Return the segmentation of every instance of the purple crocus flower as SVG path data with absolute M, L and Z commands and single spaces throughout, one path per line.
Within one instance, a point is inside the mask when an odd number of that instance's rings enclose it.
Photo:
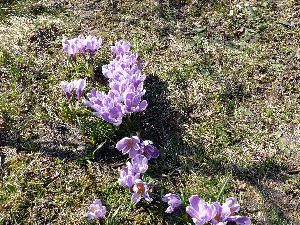
M 116 55 L 120 55 L 125 54 L 130 52 L 131 45 L 127 42 L 123 40 L 119 40 L 121 41 L 116 42 L 114 46 L 111 47 L 111 49 Z
M 110 85 L 111 90 L 113 90 L 118 92 L 120 96 L 120 101 L 124 101 L 126 93 L 129 91 L 130 91 L 130 85 L 128 81 L 128 80 L 125 79 L 121 81 L 114 81 L 110 82 L 109 87 Z
M 240 206 L 237 201 L 237 199 L 233 197 L 230 197 L 229 199 L 228 197 L 223 205 L 224 207 L 226 206 L 230 209 L 231 213 L 232 214 L 236 213 L 240 210 Z
M 79 35 L 76 42 L 77 46 L 77 49 L 84 58 L 85 56 L 85 54 L 87 42 L 84 36 L 83 35 Z
M 140 198 L 145 198 L 146 201 L 151 202 L 152 200 L 153 199 L 149 196 L 148 189 L 148 185 L 140 179 L 138 174 L 134 175 L 132 175 L 132 170 L 131 172 L 129 168 L 124 168 L 120 171 L 120 175 L 119 182 L 122 186 L 126 186 L 129 187 L 129 190 L 132 194 L 132 201 L 136 203 L 140 201 L 142 199 Z
M 128 92 L 130 93 L 127 93 L 124 101 L 125 107 L 125 112 L 129 113 L 136 112 L 140 112 L 146 109 L 148 105 L 148 104 L 146 100 L 142 100 L 142 94 L 140 93 Z
M 144 92 L 143 86 L 144 84 L 144 82 L 146 78 L 147 77 L 140 72 L 132 74 L 129 78 L 129 81 L 132 85 L 133 90 L 136 92 Z
M 106 121 L 116 126 L 119 126 L 122 122 L 123 115 L 122 111 L 122 107 L 120 103 L 118 103 L 113 100 L 108 100 L 108 103 L 100 111 L 96 111 L 94 114 L 95 116 L 100 117 Z
M 76 57 L 76 54 L 78 50 L 77 47 L 77 39 L 72 39 L 68 40 L 68 39 L 64 37 L 62 40 L 62 43 L 64 51 L 71 56 L 71 59 L 75 61 Z
M 239 211 L 240 207 L 240 206 L 237 202 L 236 198 L 230 197 L 232 198 L 227 198 L 224 204 L 222 205 L 218 202 L 213 203 L 213 205 L 215 209 L 215 215 L 212 219 L 211 222 L 214 224 L 218 224 L 218 225 L 222 222 L 236 222 L 237 224 L 244 225 L 249 225 L 251 224 L 251 220 L 247 217 L 243 216 L 234 216 L 235 213 Z
M 91 57 L 91 59 L 94 55 L 95 51 L 101 47 L 102 43 L 102 42 L 101 38 L 98 39 L 94 36 L 90 35 L 86 37 L 86 49 L 88 49 Z
M 178 195 L 170 193 L 169 193 L 164 196 L 163 195 L 162 201 L 167 202 L 169 206 L 166 210 L 165 212 L 168 213 L 172 213 L 179 208 L 182 204 L 182 203 Z
M 146 201 L 151 202 L 153 200 L 149 195 L 148 190 L 149 192 L 148 185 L 146 183 L 139 179 L 135 179 L 137 180 L 134 180 L 134 184 L 131 189 L 130 187 L 130 191 L 133 195 L 132 196 L 132 201 L 136 203 L 139 202 L 143 197 Z
M 142 174 L 143 174 L 147 171 L 148 167 L 148 161 L 146 157 L 142 155 L 138 154 L 131 160 L 131 164 L 130 162 L 127 163 L 127 167 L 123 168 L 120 172 L 120 174 L 119 183 L 123 186 L 132 187 L 135 179 L 139 179 L 141 175 Z
M 221 222 L 226 222 L 227 218 L 231 215 L 231 212 L 229 207 L 225 207 L 223 208 L 220 204 L 219 202 L 215 202 L 214 204 L 213 202 L 214 212 L 215 210 L 215 215 L 212 219 L 211 222 L 214 224 L 219 224 Z
M 68 99 L 69 101 L 72 96 L 72 92 L 74 88 L 74 82 L 72 81 L 70 82 L 62 81 L 61 84 L 60 83 L 62 89 L 66 95 L 66 96 Z
M 89 210 L 87 214 L 87 217 L 91 219 L 99 219 L 103 217 L 105 215 L 106 211 L 106 207 L 102 205 L 101 200 L 97 199 L 95 199 L 95 201 L 89 206 Z
M 149 161 L 152 158 L 157 158 L 159 155 L 159 150 L 154 146 L 152 141 L 148 140 L 146 140 L 142 142 L 140 146 L 143 151 L 143 153 Z
M 213 206 L 208 204 L 197 195 L 194 195 L 189 198 L 190 205 L 186 207 L 186 211 L 192 218 L 193 222 L 197 225 L 202 225 L 206 223 L 212 219 L 215 215 L 215 211 Z
M 129 164 L 129 167 L 133 174 L 143 174 L 147 171 L 148 167 L 148 159 L 144 156 L 140 154 L 138 154 L 133 157 L 131 161 L 131 164 Z
M 124 154 L 129 154 L 129 157 L 133 158 L 134 157 L 139 153 L 140 147 L 139 142 L 140 144 L 140 139 L 136 136 L 132 136 L 131 138 L 127 137 L 122 138 L 121 140 L 117 142 L 116 147 L 116 148 Z
M 120 172 L 120 176 L 118 180 L 120 185 L 124 187 L 126 187 L 126 186 L 130 188 L 134 185 L 134 181 L 135 179 L 139 179 L 139 174 L 134 174 L 132 170 L 130 169 L 132 168 L 125 167 L 123 168 L 122 168 Z
M 251 221 L 249 217 L 243 216 L 231 216 L 229 217 L 228 217 L 227 221 L 230 222 L 234 222 L 239 225 L 250 225 L 251 223 Z
M 123 113 L 122 112 L 122 106 L 120 102 L 120 98 L 119 93 L 113 90 L 110 90 L 108 94 L 102 93 L 104 92 L 99 92 L 94 89 L 92 89 L 92 91 L 87 95 L 89 99 L 90 100 L 85 100 L 84 104 L 94 109 L 95 110 L 94 115 L 101 118 L 106 121 L 114 125 L 119 126 L 122 122 Z
M 78 79 L 80 80 L 75 80 L 73 81 L 75 90 L 76 90 L 77 100 L 79 101 L 81 96 L 82 96 L 83 89 L 85 88 L 86 84 L 86 80 L 84 79 Z

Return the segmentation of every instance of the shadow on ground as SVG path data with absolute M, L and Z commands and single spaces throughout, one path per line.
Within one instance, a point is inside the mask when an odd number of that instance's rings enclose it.
M 154 143 L 158 144 L 162 152 L 161 156 L 158 160 L 155 175 L 158 179 L 162 179 L 162 174 L 168 174 L 172 173 L 174 179 L 184 173 L 188 174 L 192 171 L 211 176 L 220 175 L 232 174 L 233 180 L 243 181 L 254 187 L 262 195 L 267 206 L 274 210 L 279 218 L 284 222 L 297 222 L 286 216 L 286 211 L 290 208 L 295 206 L 295 202 L 289 202 L 293 197 L 287 195 L 277 190 L 273 187 L 269 185 L 274 182 L 280 185 L 286 181 L 289 177 L 288 173 L 289 169 L 288 165 L 276 162 L 273 158 L 268 158 L 264 161 L 255 163 L 249 166 L 242 167 L 229 161 L 225 158 L 212 157 L 204 147 L 200 140 L 192 145 L 185 142 L 182 138 L 183 130 L 181 124 L 189 120 L 188 115 L 173 108 L 170 103 L 166 98 L 168 84 L 157 77 L 153 75 L 149 75 L 146 81 L 147 99 L 150 106 L 146 111 L 142 119 L 142 137 L 152 137 Z M 243 93 L 241 84 L 238 84 L 232 89 L 232 83 L 226 90 L 221 100 L 224 104 L 228 104 L 228 113 L 232 115 L 232 108 L 230 100 L 235 100 L 236 103 L 244 98 L 249 97 L 249 93 Z M 272 223 L 268 218 L 262 218 L 262 221 L 255 221 L 259 224 Z M 257 202 L 252 202 L 245 208 L 252 207 L 251 204 L 257 204 Z M 188 161 L 182 162 L 181 157 L 186 157 Z M 281 205 L 284 200 L 289 207 Z M 229 92 L 229 88 L 234 91 Z

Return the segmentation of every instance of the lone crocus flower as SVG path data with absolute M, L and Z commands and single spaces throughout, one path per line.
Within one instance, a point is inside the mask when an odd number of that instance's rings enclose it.
M 139 142 L 140 144 L 140 139 L 136 136 L 132 136 L 131 138 L 127 137 L 125 137 L 116 143 L 116 148 L 124 154 L 126 154 L 128 153 L 131 158 L 135 157 L 139 152 L 140 148 Z
M 97 199 L 95 199 L 95 201 L 89 206 L 89 210 L 87 214 L 87 217 L 91 219 L 99 219 L 103 217 L 105 215 L 106 211 L 106 207 L 102 205 L 101 200 Z
M 186 211 L 192 218 L 193 222 L 197 225 L 202 225 L 206 223 L 212 219 L 215 215 L 215 211 L 213 206 L 208 204 L 197 195 L 194 195 L 189 198 L 190 205 L 186 207 Z
M 86 84 L 86 80 L 84 79 L 78 79 L 80 80 L 75 80 L 73 81 L 75 90 L 76 90 L 77 100 L 79 101 L 82 94 L 84 87 L 85 89 Z
M 74 82 L 72 81 L 70 82 L 62 81 L 61 84 L 60 83 L 62 89 L 66 95 L 66 96 L 68 99 L 69 101 L 72 96 L 72 92 L 74 88 Z
M 235 213 L 239 211 L 240 207 L 240 205 L 238 204 L 236 199 L 232 197 L 229 198 L 228 197 L 223 205 L 222 205 L 218 202 L 213 203 L 213 204 L 215 211 L 215 215 L 212 219 L 211 221 L 213 224 L 217 224 L 229 222 L 234 222 L 241 225 L 249 225 L 251 224 L 251 220 L 247 217 L 243 216 L 234 216 Z
M 166 210 L 165 212 L 168 213 L 172 213 L 180 207 L 182 203 L 178 195 L 170 193 L 169 193 L 164 196 L 163 195 L 162 201 L 167 202 L 169 206 Z
M 100 48 L 102 44 L 102 39 L 100 38 L 98 39 L 94 36 L 90 35 L 86 37 L 86 49 L 89 50 L 90 55 L 91 59 L 93 57 L 96 50 Z

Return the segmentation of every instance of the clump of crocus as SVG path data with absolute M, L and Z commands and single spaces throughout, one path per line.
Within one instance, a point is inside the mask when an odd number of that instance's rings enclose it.
M 61 87 L 64 92 L 65 93 L 68 100 L 70 100 L 72 96 L 73 91 L 75 90 L 76 94 L 77 101 L 79 101 L 82 95 L 84 89 L 86 85 L 86 80 L 84 79 L 80 79 L 78 80 L 74 80 L 70 82 L 62 81 L 61 83 Z
M 87 213 L 87 217 L 90 219 L 100 219 L 105 215 L 106 211 L 106 207 L 102 205 L 102 204 L 101 200 L 97 199 L 95 199 L 95 200 L 89 207 L 89 211 Z
M 165 212 L 168 213 L 172 213 L 181 207 L 182 203 L 178 195 L 170 193 L 166 194 L 166 195 L 162 197 L 162 201 L 165 202 L 167 202 L 169 206 L 168 207 Z
M 190 205 L 186 207 L 186 212 L 191 216 L 194 223 L 198 225 L 202 225 L 209 222 L 219 225 L 223 224 L 227 224 L 227 222 L 234 222 L 241 225 L 250 225 L 251 221 L 248 217 L 242 216 L 234 216 L 235 213 L 239 211 L 240 207 L 235 198 L 227 198 L 225 203 L 222 206 L 219 202 L 215 202 L 211 204 L 207 203 L 198 196 L 194 195 L 189 198 Z
M 90 35 L 85 38 L 83 35 L 79 35 L 77 38 L 71 39 L 70 40 L 64 37 L 62 41 L 63 48 L 68 55 L 70 55 L 71 59 L 75 61 L 76 60 L 76 56 L 79 52 L 85 59 L 86 53 L 86 51 L 88 51 L 91 61 L 93 58 L 96 50 L 100 48 L 102 44 L 102 42 L 101 38 L 98 39 L 94 36 Z
M 140 201 L 142 197 L 143 198 L 147 201 L 152 201 L 152 200 L 149 195 L 148 190 L 148 185 L 144 182 L 141 180 L 141 176 L 147 171 L 148 167 L 148 160 L 145 156 L 138 154 L 133 158 L 130 160 L 132 161 L 127 163 L 127 167 L 123 168 L 120 172 L 120 176 L 119 181 L 120 185 L 125 186 L 123 187 L 128 187 L 130 192 L 132 193 L 132 201 L 136 203 Z
M 121 168 L 119 182 L 121 186 L 128 187 L 132 195 L 132 201 L 136 203 L 140 201 L 142 197 L 147 201 L 152 201 L 152 197 L 151 199 L 148 192 L 148 184 L 141 180 L 143 175 L 148 169 L 148 160 L 152 158 L 158 158 L 159 152 L 157 148 L 153 146 L 151 141 L 141 141 L 139 137 L 135 136 L 131 137 L 124 137 L 116 144 L 116 148 L 124 154 L 128 154 L 131 159 L 131 162 L 127 162 L 127 166 L 122 169 Z
M 144 85 L 145 75 L 142 74 L 142 65 L 138 58 L 138 54 L 130 52 L 130 44 L 121 40 L 112 47 L 112 51 L 116 54 L 116 58 L 106 65 L 102 66 L 102 72 L 104 76 L 108 78 L 109 82 L 110 92 L 114 92 L 113 99 L 109 93 L 110 99 L 104 102 L 102 98 L 108 96 L 103 93 L 99 94 L 98 95 L 96 90 L 92 90 L 88 97 L 89 98 L 86 102 L 86 105 L 96 110 L 95 115 L 103 119 L 108 122 L 118 126 L 122 123 L 122 118 L 126 115 L 143 111 L 147 108 L 148 104 L 147 101 L 142 99 L 145 94 Z M 87 49 L 93 52 L 91 45 L 87 44 Z
M 129 154 L 129 157 L 133 158 L 135 155 L 139 154 L 143 155 L 149 160 L 152 158 L 157 158 L 159 155 L 159 151 L 153 144 L 150 140 L 141 141 L 137 136 L 133 136 L 131 137 L 125 137 L 118 141 L 116 145 L 116 148 L 124 154 Z

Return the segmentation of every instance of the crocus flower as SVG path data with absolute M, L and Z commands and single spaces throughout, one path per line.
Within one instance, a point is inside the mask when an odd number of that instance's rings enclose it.
M 120 104 L 117 105 L 109 108 L 108 108 L 103 112 L 95 112 L 94 114 L 99 117 L 103 118 L 105 121 L 110 123 L 116 126 L 119 126 L 122 122 L 123 113 L 122 112 L 122 108 Z
M 128 153 L 131 158 L 135 157 L 139 152 L 140 148 L 139 142 L 140 144 L 140 139 L 136 136 L 132 136 L 131 138 L 127 137 L 122 138 L 121 140 L 117 142 L 116 147 L 116 148 L 124 154 L 126 154 Z
M 109 87 L 110 85 L 111 90 L 114 90 L 118 92 L 120 96 L 120 100 L 123 101 L 124 101 L 125 97 L 126 97 L 126 93 L 132 89 L 130 89 L 130 85 L 128 81 L 128 80 L 125 79 L 121 81 L 114 81 L 110 82 Z
M 117 55 L 119 55 L 129 53 L 131 46 L 129 43 L 123 40 L 119 40 L 121 41 L 116 42 L 114 46 L 111 47 L 111 50 Z
M 63 48 L 66 53 L 70 55 L 72 60 L 75 60 L 76 58 L 76 54 L 78 50 L 77 47 L 77 40 L 76 38 L 69 40 L 65 38 L 63 38 L 62 41 Z
M 102 42 L 101 38 L 98 39 L 94 36 L 90 35 L 86 37 L 86 49 L 89 50 L 89 51 L 91 58 L 94 56 L 95 51 L 101 47 L 102 43 Z
M 75 90 L 76 90 L 77 100 L 79 101 L 82 94 L 84 87 L 85 89 L 86 84 L 86 80 L 84 79 L 81 79 L 73 81 Z
M 235 222 L 238 224 L 244 225 L 248 225 L 251 224 L 251 220 L 247 217 L 243 216 L 234 216 L 235 213 L 239 211 L 240 207 L 240 206 L 237 202 L 236 198 L 230 197 L 232 198 L 227 198 L 224 204 L 222 205 L 218 202 L 213 203 L 213 205 L 215 209 L 215 215 L 212 219 L 211 222 L 214 224 L 218 224 L 218 225 L 222 222 Z
M 130 93 L 127 93 L 124 101 L 125 105 L 125 112 L 129 113 L 136 112 L 140 112 L 146 109 L 147 108 L 148 104 L 146 100 L 142 100 L 142 94 L 138 93 L 128 92 Z
M 164 196 L 163 195 L 162 201 L 167 202 L 169 206 L 166 210 L 165 212 L 168 213 L 172 213 L 180 207 L 182 203 L 178 195 L 170 193 L 169 193 Z
M 95 199 L 95 201 L 89 206 L 89 210 L 87 214 L 87 217 L 91 219 L 99 219 L 103 217 L 106 212 L 106 207 L 102 205 L 101 200 L 97 199 Z
M 193 222 L 197 225 L 202 225 L 206 223 L 212 219 L 215 215 L 215 211 L 213 206 L 208 204 L 197 195 L 194 195 L 189 198 L 190 205 L 186 207 L 186 211 L 192 218 Z
M 130 164 L 128 164 L 133 174 L 143 174 L 147 171 L 148 167 L 148 160 L 145 156 L 138 154 L 132 158 L 132 159 Z
M 148 160 L 150 160 L 152 158 L 157 158 L 159 155 L 159 150 L 154 146 L 152 141 L 148 140 L 146 140 L 142 142 L 141 145 L 140 145 L 143 152 L 143 153 Z
M 147 77 L 140 72 L 139 72 L 137 73 L 132 74 L 129 78 L 129 83 L 133 84 L 132 85 L 133 90 L 136 92 L 144 92 L 143 86 L 144 84 L 144 82 L 146 78 Z
M 139 179 L 141 175 L 142 174 L 143 174 L 147 171 L 148 167 L 148 161 L 146 157 L 142 155 L 139 154 L 132 158 L 130 163 L 129 161 L 126 165 L 128 165 L 120 171 L 120 175 L 119 182 L 122 186 L 126 186 L 130 187 L 134 184 L 131 183 L 136 179 Z
M 77 43 L 77 49 L 81 54 L 81 55 L 85 57 L 85 54 L 87 42 L 84 36 L 83 35 L 79 35 L 77 39 L 76 45 Z
M 212 218 L 211 222 L 214 224 L 219 224 L 221 222 L 226 222 L 227 218 L 231 215 L 230 208 L 226 207 L 223 208 L 220 204 L 219 202 L 214 202 L 216 203 L 213 203 L 215 214 L 216 215 Z
M 101 118 L 107 122 L 108 122 L 114 125 L 119 126 L 122 122 L 123 113 L 122 112 L 122 106 L 120 102 L 120 97 L 118 92 L 111 90 L 110 90 L 108 94 L 102 93 L 104 92 L 99 92 L 94 89 L 92 89 L 92 91 L 87 95 L 89 99 L 84 101 L 84 104 L 94 109 L 95 110 L 94 115 Z
M 230 222 L 234 222 L 239 225 L 250 225 L 251 223 L 251 221 L 249 217 L 243 216 L 231 216 L 229 217 L 228 217 L 227 221 Z
M 228 198 L 227 198 L 224 204 L 223 203 L 224 207 L 226 206 L 230 209 L 231 215 L 239 211 L 240 209 L 240 205 L 238 203 L 236 198 L 232 197 Z
M 139 179 L 135 179 L 137 180 L 134 180 L 134 184 L 130 190 L 133 195 L 132 196 L 132 201 L 136 203 L 139 202 L 143 197 L 146 201 L 151 202 L 152 200 L 153 199 L 149 196 L 148 189 L 149 191 L 148 186 L 146 183 Z
M 126 187 L 126 186 L 130 188 L 134 185 L 134 181 L 135 179 L 139 179 L 139 174 L 134 174 L 132 170 L 131 169 L 131 168 L 126 167 L 122 169 L 121 168 L 120 175 L 120 176 L 118 180 L 120 185 L 124 187 Z
M 74 82 L 72 81 L 70 82 L 62 81 L 61 84 L 60 83 L 62 89 L 66 95 L 66 96 L 69 100 L 72 96 L 72 92 L 74 88 Z

